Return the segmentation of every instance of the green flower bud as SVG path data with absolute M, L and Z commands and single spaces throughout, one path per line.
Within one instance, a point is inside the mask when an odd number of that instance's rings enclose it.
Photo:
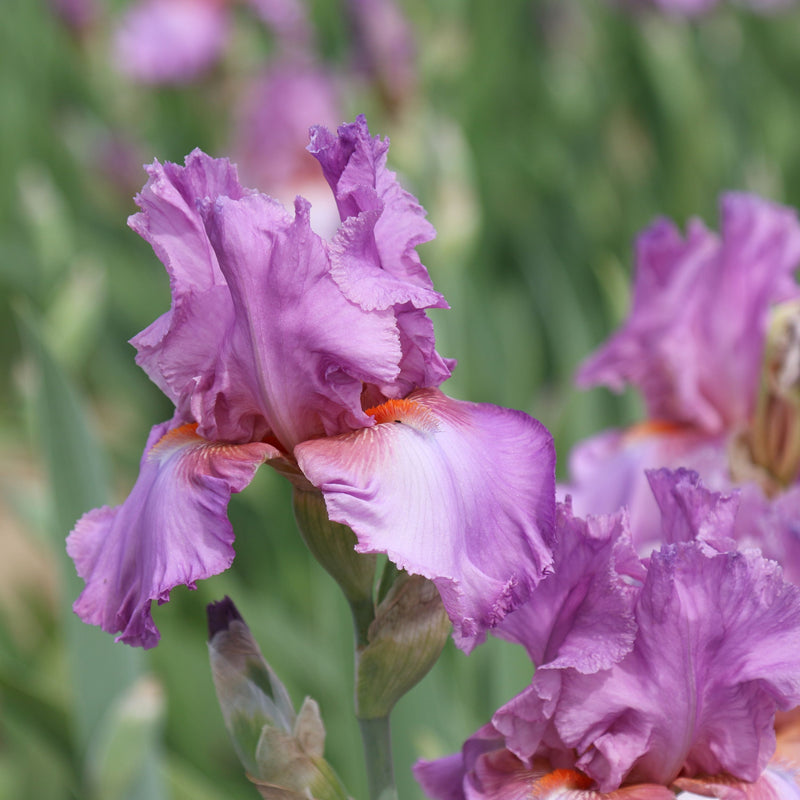
M 760 483 L 767 495 L 773 495 L 794 482 L 800 472 L 800 301 L 792 301 L 776 306 L 772 311 L 766 341 L 762 374 L 755 414 L 749 429 L 741 436 L 734 439 L 731 454 L 732 472 L 738 480 L 755 480 Z
M 375 619 L 369 627 L 366 646 L 358 649 L 356 655 L 356 703 L 357 715 L 361 720 L 386 717 L 396 702 L 424 677 L 438 658 L 450 633 L 450 624 L 438 591 L 430 581 L 418 575 L 409 575 L 403 571 L 396 573 L 390 589 L 377 607 Z
M 316 702 L 307 697 L 297 715 L 285 687 L 263 657 L 257 644 L 232 601 L 227 598 L 208 606 L 209 650 L 213 678 L 223 717 L 237 753 L 250 778 L 264 798 L 288 800 L 347 800 L 348 796 L 341 782 L 323 756 L 325 732 Z

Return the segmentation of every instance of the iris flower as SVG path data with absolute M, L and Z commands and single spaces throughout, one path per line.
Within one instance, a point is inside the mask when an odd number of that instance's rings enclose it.
M 172 588 L 224 571 L 234 559 L 233 531 L 225 513 L 231 493 L 242 490 L 265 460 L 289 477 L 297 488 L 322 492 L 330 518 L 354 530 L 358 552 L 385 552 L 402 569 L 429 577 L 439 589 L 459 646 L 469 651 L 511 609 L 524 601 L 549 567 L 554 510 L 554 447 L 545 427 L 521 412 L 450 399 L 438 390 L 455 364 L 437 354 L 428 308 L 446 308 L 414 248 L 435 235 L 416 199 L 402 189 L 385 165 L 388 142 L 370 136 L 364 117 L 334 133 L 314 128 L 309 147 L 331 187 L 342 221 L 331 241 L 322 240 L 309 226 L 309 203 L 297 197 L 294 216 L 272 198 L 241 188 L 231 163 L 194 151 L 183 166 L 153 163 L 130 226 L 152 245 L 170 275 L 172 308 L 133 339 L 139 364 L 175 405 L 174 418 L 152 428 L 135 486 L 121 507 L 94 509 L 80 519 L 68 540 L 68 550 L 87 585 L 73 607 L 80 616 L 130 644 L 153 647 L 160 637 L 151 616 L 151 601 L 166 602 Z
M 784 580 L 779 566 L 753 550 L 737 551 L 733 538 L 738 497 L 711 492 L 700 484 L 695 473 L 662 470 L 649 475 L 662 504 L 662 522 L 666 543 L 637 567 L 627 553 L 625 514 L 582 521 L 561 513 L 554 576 L 542 582 L 529 603 L 514 612 L 499 627 L 527 648 L 537 666 L 529 688 L 505 705 L 452 757 L 416 765 L 416 775 L 432 798 L 506 799 L 568 797 L 579 800 L 599 797 L 668 798 L 681 791 L 726 798 L 797 798 L 800 794 L 796 773 L 770 760 L 775 749 L 774 713 L 791 709 L 800 704 L 800 589 Z M 601 585 L 606 589 L 598 595 L 617 606 L 612 627 L 609 614 L 586 599 Z M 577 553 L 583 553 L 584 570 L 560 569 Z M 563 584 L 555 594 L 543 595 L 550 581 Z M 584 623 L 595 613 L 601 626 L 594 630 Z
M 566 488 L 578 514 L 610 513 L 625 504 L 630 510 L 632 527 L 640 545 L 658 542 L 660 517 L 644 473 L 647 468 L 686 466 L 699 472 L 706 484 L 718 489 L 748 484 L 743 501 L 751 521 L 766 514 L 788 518 L 800 508 L 800 498 L 783 498 L 778 506 L 765 502 L 793 486 L 800 468 L 800 407 L 793 395 L 800 386 L 795 362 L 800 350 L 794 331 L 800 320 L 800 290 L 794 278 L 800 262 L 800 226 L 795 211 L 752 195 L 732 193 L 722 196 L 720 235 L 711 232 L 697 219 L 690 220 L 685 237 L 669 220 L 658 220 L 641 234 L 636 245 L 636 272 L 631 312 L 621 329 L 580 368 L 577 381 L 584 387 L 601 384 L 620 392 L 627 384 L 636 387 L 644 398 L 648 419 L 628 429 L 605 432 L 577 446 L 570 459 L 571 482 Z M 781 554 L 770 544 L 770 555 Z M 774 518 L 762 528 L 774 528 Z

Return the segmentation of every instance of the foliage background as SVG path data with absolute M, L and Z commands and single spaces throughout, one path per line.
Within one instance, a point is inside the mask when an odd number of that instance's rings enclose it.
M 225 62 L 204 80 L 181 89 L 133 86 L 109 67 L 107 24 L 125 3 L 104 4 L 101 23 L 81 39 L 70 33 L 44 0 L 6 0 L 0 34 L 0 553 L 0 797 L 105 800 L 109 798 L 253 798 L 226 737 L 208 671 L 204 606 L 227 593 L 234 598 L 297 704 L 308 693 L 319 701 L 329 731 L 328 755 L 356 798 L 365 796 L 359 735 L 351 713 L 352 640 L 348 612 L 330 578 L 308 557 L 293 526 L 288 487 L 266 469 L 230 505 L 237 536 L 237 558 L 230 572 L 204 582 L 193 593 L 181 588 L 154 615 L 164 637 L 155 651 L 137 653 L 74 620 L 68 607 L 81 586 L 63 549 L 63 539 L 80 513 L 103 502 L 121 502 L 135 479 L 142 446 L 151 424 L 171 416 L 169 404 L 138 369 L 126 341 L 169 306 L 164 270 L 146 244 L 124 226 L 145 173 L 102 170 L 102 144 L 114 132 L 136 143 L 141 159 L 181 160 L 194 146 L 224 156 L 228 132 L 227 89 L 275 46 L 241 19 Z M 616 326 L 626 310 L 633 238 L 655 215 L 666 214 L 682 224 L 696 214 L 715 226 L 718 194 L 727 189 L 748 189 L 796 206 L 800 203 L 800 10 L 767 17 L 724 3 L 709 17 L 692 21 L 649 14 L 631 16 L 603 0 L 405 0 L 400 4 L 417 34 L 417 91 L 390 109 L 368 82 L 355 80 L 346 88 L 346 117 L 366 111 L 372 131 L 391 137 L 390 164 L 424 203 L 440 237 L 422 248 L 423 259 L 453 308 L 435 317 L 441 352 L 460 361 L 447 391 L 454 396 L 524 409 L 548 425 L 556 437 L 562 479 L 572 443 L 596 430 L 636 418 L 635 399 L 573 390 L 574 367 Z M 525 656 L 509 645 L 492 640 L 468 659 L 449 645 L 432 673 L 399 704 L 392 718 L 400 796 L 421 797 L 408 771 L 415 758 L 449 753 L 531 678 Z M 322 56 L 333 70 L 346 71 L 353 46 L 342 6 L 328 0 L 309 0 Z

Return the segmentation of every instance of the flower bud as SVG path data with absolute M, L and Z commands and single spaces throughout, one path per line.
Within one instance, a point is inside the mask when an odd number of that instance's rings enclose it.
M 372 719 L 387 716 L 396 702 L 426 675 L 439 656 L 450 632 L 450 624 L 438 591 L 434 584 L 421 576 L 399 572 L 377 608 L 375 618 L 369 627 L 366 646 L 356 650 L 356 709 L 359 720 Z
M 237 753 L 251 780 L 264 798 L 287 800 L 314 798 L 318 800 L 347 800 L 347 792 L 323 756 L 325 732 L 316 702 L 307 697 L 297 715 L 284 685 L 264 659 L 257 644 L 232 601 L 227 598 L 208 606 L 209 650 L 213 679 L 225 722 Z
M 773 309 L 767 334 L 759 395 L 752 425 L 746 435 L 746 441 L 753 465 L 764 472 L 760 482 L 767 494 L 771 495 L 793 482 L 800 472 L 800 302 L 792 301 L 777 306 Z

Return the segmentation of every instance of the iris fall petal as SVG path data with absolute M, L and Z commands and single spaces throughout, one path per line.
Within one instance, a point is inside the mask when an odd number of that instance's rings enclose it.
M 226 513 L 231 493 L 241 491 L 251 480 L 258 466 L 278 452 L 269 445 L 260 443 L 233 445 L 209 443 L 197 436 L 192 425 L 170 429 L 167 423 L 153 428 L 135 486 L 124 503 L 114 508 L 104 507 L 88 512 L 78 521 L 67 541 L 67 550 L 87 586 L 74 604 L 74 611 L 88 624 L 95 624 L 128 644 L 154 647 L 160 636 L 150 614 L 151 601 L 166 602 L 172 588 L 183 583 L 194 589 L 194 582 L 226 570 L 234 559 L 233 530 Z
M 391 401 L 376 412 L 376 426 L 349 434 L 304 442 L 294 451 L 303 474 L 324 494 L 330 518 L 354 529 L 360 552 L 385 552 L 402 569 L 431 578 L 439 589 L 454 626 L 454 640 L 467 652 L 483 639 L 486 629 L 497 624 L 508 612 L 526 599 L 550 565 L 549 538 L 553 525 L 554 457 L 552 438 L 543 426 L 526 415 L 494 406 L 451 400 L 436 390 L 418 390 L 402 401 Z

